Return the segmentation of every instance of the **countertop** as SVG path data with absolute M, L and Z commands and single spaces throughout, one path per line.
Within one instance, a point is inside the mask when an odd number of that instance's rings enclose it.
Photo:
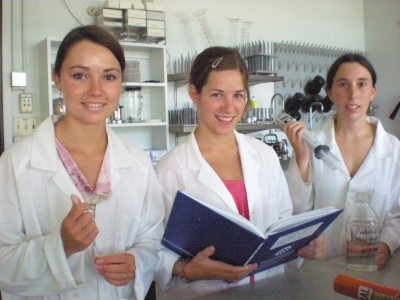
M 334 279 L 339 274 L 344 274 L 373 282 L 395 288 L 400 289 L 400 251 L 396 251 L 385 268 L 378 271 L 357 271 L 348 269 L 345 261 L 345 257 L 341 257 L 325 261 L 314 261 L 310 264 L 297 270 L 291 270 L 286 273 L 269 278 L 260 280 L 254 283 L 244 285 L 221 291 L 196 298 L 206 300 L 236 299 L 255 300 L 266 299 L 271 300 L 275 299 L 280 300 L 292 299 L 301 300 L 348 300 L 353 298 L 336 293 L 333 288 Z

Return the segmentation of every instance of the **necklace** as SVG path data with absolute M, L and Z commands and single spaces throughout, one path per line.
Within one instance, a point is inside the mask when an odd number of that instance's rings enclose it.
M 107 200 L 108 200 L 111 195 L 111 193 L 107 193 L 95 192 L 90 194 L 85 192 L 82 193 L 84 201 L 90 205 L 90 210 L 93 216 L 93 220 L 95 220 L 96 210 L 96 206 L 101 203 Z M 93 243 L 94 252 L 96 256 L 103 256 L 102 251 L 100 251 L 98 247 L 95 239 Z
M 103 202 L 107 200 L 111 195 L 110 193 L 106 193 L 98 192 L 90 193 L 82 192 L 83 197 L 86 203 L 88 203 L 90 206 L 94 206 Z

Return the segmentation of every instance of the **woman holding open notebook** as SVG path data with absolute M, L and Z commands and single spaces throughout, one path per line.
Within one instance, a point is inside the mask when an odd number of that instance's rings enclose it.
M 193 63 L 189 81 L 189 94 L 198 111 L 198 125 L 185 141 L 165 156 L 158 164 L 156 171 L 163 190 L 166 213 L 165 223 L 167 222 L 176 193 L 180 190 L 222 209 L 232 211 L 246 218 L 264 232 L 271 223 L 292 214 L 292 204 L 284 174 L 274 150 L 257 139 L 238 133 L 234 128 L 240 120 L 248 104 L 249 93 L 247 69 L 236 49 L 220 47 L 211 47 L 200 53 Z M 209 258 L 218 250 L 211 246 L 200 252 L 191 260 L 184 259 L 166 248 L 162 250 L 159 271 L 156 279 L 165 291 L 157 295 L 161 298 L 185 299 L 238 285 L 284 272 L 286 266 L 282 265 L 248 277 L 256 269 L 258 265 L 234 266 Z M 326 252 L 325 239 L 321 236 L 299 251 L 300 256 L 308 258 L 323 258 Z

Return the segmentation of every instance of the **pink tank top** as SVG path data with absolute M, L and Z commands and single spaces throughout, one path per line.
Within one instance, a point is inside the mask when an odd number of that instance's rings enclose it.
M 225 185 L 233 197 L 234 200 L 238 210 L 239 214 L 249 220 L 249 211 L 247 198 L 246 187 L 245 188 L 244 180 L 222 180 Z

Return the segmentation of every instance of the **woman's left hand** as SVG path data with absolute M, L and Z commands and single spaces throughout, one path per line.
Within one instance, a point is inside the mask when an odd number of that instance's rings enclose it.
M 377 267 L 377 269 L 381 269 L 384 268 L 390 257 L 390 251 L 388 246 L 387 245 L 387 244 L 381 242 L 381 243 L 378 244 L 378 247 L 377 252 L 375 256 L 375 260 Z
M 96 257 L 95 262 L 95 266 L 101 276 L 103 276 L 106 281 L 113 285 L 120 286 L 127 285 L 135 276 L 136 267 L 135 262 L 135 258 L 132 254 L 128 253 L 120 253 L 107 256 Z
M 320 236 L 313 240 L 306 246 L 298 250 L 297 255 L 303 258 L 314 259 L 322 259 L 326 256 L 327 252 L 327 245 L 326 238 L 325 234 L 322 233 Z

